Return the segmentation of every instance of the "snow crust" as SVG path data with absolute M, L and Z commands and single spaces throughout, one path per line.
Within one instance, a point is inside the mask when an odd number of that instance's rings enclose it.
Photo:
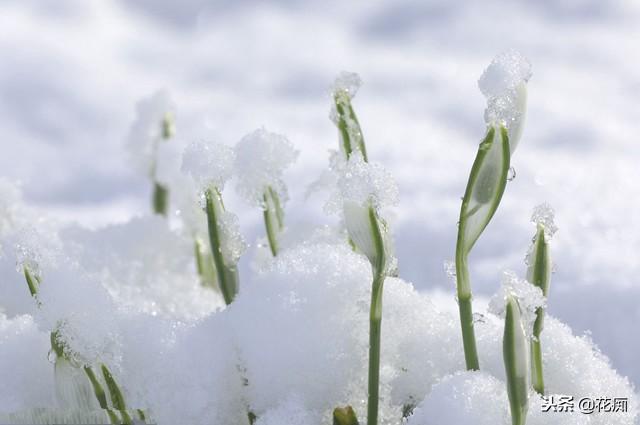
M 399 194 L 398 188 L 392 175 L 380 163 L 372 162 L 365 162 L 360 152 L 354 152 L 347 161 L 335 152 L 331 156 L 331 169 L 334 176 L 335 188 L 325 206 L 325 211 L 331 213 L 340 212 L 345 202 L 352 202 L 358 205 L 364 206 L 370 203 L 378 210 L 398 204 Z
M 234 169 L 237 180 L 236 188 L 239 194 L 252 204 L 263 207 L 263 197 L 265 190 L 269 187 L 276 191 L 283 203 L 288 200 L 288 193 L 283 178 L 284 171 L 296 161 L 299 153 L 285 136 L 268 131 L 264 128 L 260 128 L 244 136 L 235 146 L 236 158 L 234 164 Z
M 535 207 L 532 213 L 531 220 L 534 224 L 539 225 L 543 227 L 546 239 L 549 240 L 554 236 L 558 229 L 555 223 L 555 213 L 553 208 L 547 203 L 542 203 Z
M 200 141 L 192 143 L 185 148 L 182 159 L 182 164 L 181 168 L 182 172 L 192 177 L 202 190 L 213 187 L 222 190 L 227 182 L 233 175 L 233 166 L 235 158 L 235 154 L 232 148 L 220 143 L 209 143 Z

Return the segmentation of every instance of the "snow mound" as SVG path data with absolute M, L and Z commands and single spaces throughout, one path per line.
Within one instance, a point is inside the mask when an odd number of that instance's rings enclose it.
M 203 190 L 212 187 L 216 187 L 221 191 L 224 187 L 225 183 L 231 178 L 233 171 L 233 164 L 235 159 L 235 155 L 233 149 L 225 145 L 218 143 L 195 142 L 186 147 L 183 154 L 181 169 L 183 173 L 190 175 Z
M 351 202 L 363 206 L 370 202 L 377 210 L 398 204 L 399 190 L 392 175 L 381 164 L 373 162 L 365 162 L 360 152 L 354 152 L 347 161 L 337 154 L 332 155 L 330 167 L 336 176 L 336 188 L 325 205 L 325 210 L 329 213 L 335 213 L 341 211 L 345 202 Z

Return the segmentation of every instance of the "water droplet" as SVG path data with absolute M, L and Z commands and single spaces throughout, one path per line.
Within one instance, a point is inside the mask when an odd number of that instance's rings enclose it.
M 510 167 L 508 171 L 507 178 L 508 181 L 513 181 L 516 177 L 516 170 L 514 167 Z

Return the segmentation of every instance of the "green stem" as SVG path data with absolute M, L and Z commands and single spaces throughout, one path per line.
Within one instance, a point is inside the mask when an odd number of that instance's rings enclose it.
M 196 269 L 202 286 L 211 288 L 217 290 L 217 277 L 214 264 L 213 259 L 210 253 L 206 251 L 200 239 L 197 236 L 194 241 L 194 254 L 196 265 Z
M 354 123 L 360 136 L 357 141 L 357 143 L 362 154 L 364 161 L 368 163 L 368 158 L 365 144 L 364 139 L 360 125 L 354 110 L 350 101 L 348 105 L 349 114 L 351 119 Z
M 375 263 L 372 264 L 373 276 L 370 311 L 369 359 L 368 384 L 368 406 L 367 425 L 377 425 L 378 419 L 380 359 L 381 347 L 381 332 L 382 310 L 383 288 L 386 275 L 386 252 L 384 244 L 384 239 L 377 214 L 373 207 L 369 207 L 369 221 L 376 253 Z
M 121 421 L 121 420 L 113 409 L 109 408 L 107 408 L 107 413 L 109 417 L 111 424 L 120 424 L 124 421 Z
M 105 364 L 101 364 L 101 370 L 109 391 L 110 397 L 113 407 L 119 411 L 122 417 L 122 422 L 125 424 L 131 424 L 132 420 L 126 410 L 127 409 L 125 400 L 123 395 L 115 379 Z
M 84 371 L 93 387 L 96 398 L 98 400 L 99 404 L 102 409 L 106 409 L 108 407 L 107 402 L 106 395 L 104 389 L 101 384 L 97 379 L 91 367 L 85 366 Z
M 282 231 L 284 228 L 284 212 L 279 197 L 278 193 L 270 186 L 268 188 L 268 192 L 272 199 L 275 210 L 275 214 L 278 224 L 278 230 Z
M 154 184 L 154 189 L 152 199 L 152 203 L 155 214 L 161 215 L 166 217 L 168 212 L 169 200 L 169 189 L 165 186 L 161 184 L 156 181 Z
M 345 94 L 336 94 L 334 97 L 334 101 L 338 118 L 337 126 L 339 130 L 342 141 L 342 147 L 344 150 L 346 158 L 349 159 L 354 150 L 359 149 L 365 162 L 368 162 L 368 158 L 365 144 L 360 125 L 350 100 Z M 352 124 L 354 131 L 350 132 L 350 127 L 347 121 L 347 115 Z M 351 135 L 357 135 L 357 139 L 353 140 Z
M 379 390 L 379 379 L 381 340 L 382 299 L 382 295 L 384 279 L 384 275 L 378 274 L 373 280 L 371 301 L 370 318 L 369 353 L 368 392 L 368 406 L 367 425 L 376 425 L 378 420 Z
M 546 298 L 547 296 L 550 282 L 551 268 L 551 263 L 549 250 L 545 235 L 543 226 L 538 225 L 531 258 L 532 264 L 529 273 L 529 279 L 532 284 L 540 288 Z M 544 383 L 542 353 L 540 339 L 543 328 L 545 310 L 540 307 L 536 309 L 536 319 L 534 323 L 533 334 L 531 340 L 531 354 L 532 358 L 531 369 L 532 384 L 535 391 L 544 396 Z
M 458 249 L 456 257 L 456 268 L 457 294 L 460 318 L 466 367 L 469 370 L 479 370 L 479 360 L 477 351 L 473 317 L 472 300 L 472 296 L 470 288 L 467 259 L 462 250 Z
M 271 252 L 274 257 L 277 256 L 278 252 L 277 231 L 275 227 L 276 223 L 275 221 L 277 220 L 275 211 L 273 209 L 274 207 L 270 201 L 270 196 L 267 192 L 263 196 L 264 205 L 263 214 L 267 236 L 268 241 Z
M 538 337 L 531 339 L 532 374 L 532 385 L 535 391 L 541 395 L 544 395 L 544 381 L 543 376 L 542 355 L 541 346 Z
M 209 239 L 211 248 L 211 252 L 215 263 L 219 286 L 226 304 L 229 305 L 233 300 L 236 294 L 238 285 L 237 271 L 234 266 L 227 266 L 222 252 L 221 243 L 220 231 L 218 223 L 218 217 L 223 211 L 220 194 L 217 188 L 205 190 L 206 205 Z

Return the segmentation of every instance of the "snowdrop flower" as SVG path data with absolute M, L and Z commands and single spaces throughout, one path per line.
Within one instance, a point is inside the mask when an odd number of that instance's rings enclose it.
M 287 188 L 282 178 L 284 171 L 294 163 L 298 156 L 298 151 L 294 149 L 292 145 L 285 136 L 270 132 L 262 128 L 246 135 L 236 144 L 235 151 L 236 155 L 234 165 L 235 172 L 238 182 L 236 188 L 239 194 L 245 198 L 249 203 L 259 206 L 263 209 L 264 221 L 270 248 L 273 256 L 278 254 L 278 235 L 284 228 L 284 218 L 283 205 L 288 199 Z
M 361 152 L 354 152 L 347 161 L 338 161 L 337 165 L 339 194 L 342 200 L 345 223 L 350 239 L 357 249 L 367 257 L 371 265 L 373 276 L 370 312 L 370 339 L 368 393 L 368 418 L 366 422 L 370 425 L 377 424 L 379 396 L 380 338 L 381 329 L 383 285 L 386 277 L 394 265 L 390 236 L 386 222 L 380 214 L 383 207 L 395 202 L 397 198 L 397 189 L 390 175 L 379 165 L 365 162 Z
M 486 135 L 480 144 L 469 178 L 461 206 L 456 247 L 456 284 L 466 365 L 469 370 L 479 370 L 479 364 L 473 322 L 472 298 L 467 261 L 470 251 L 496 212 L 506 187 L 511 155 L 515 149 L 521 136 L 524 120 L 526 104 L 526 84 L 531 76 L 531 66 L 523 56 L 513 50 L 498 55 L 484 72 L 479 81 L 479 88 L 487 98 L 487 108 L 484 115 L 488 126 Z
M 235 157 L 233 150 L 225 145 L 213 143 L 197 142 L 188 146 L 183 153 L 182 171 L 191 176 L 198 185 L 203 194 L 209 238 L 210 249 L 214 261 L 218 284 L 226 303 L 230 305 L 238 291 L 238 280 L 237 263 L 246 246 L 240 234 L 237 217 L 225 209 L 222 199 L 222 189 L 232 174 L 233 164 Z M 199 249 L 196 245 L 196 255 L 197 263 L 200 255 Z
M 166 91 L 159 91 L 149 97 L 139 101 L 136 107 L 136 118 L 132 126 L 128 137 L 127 146 L 134 163 L 140 172 L 148 176 L 154 185 L 152 205 L 156 214 L 167 215 L 169 191 L 166 182 L 159 181 L 158 168 L 158 153 L 162 141 L 167 141 L 175 135 L 175 107 Z
M 340 149 L 345 158 L 349 158 L 353 152 L 360 152 L 366 163 L 368 159 L 362 131 L 351 102 L 361 85 L 362 81 L 359 75 L 355 73 L 343 71 L 336 77 L 332 91 L 333 101 L 330 118 L 338 128 L 340 144 Z

